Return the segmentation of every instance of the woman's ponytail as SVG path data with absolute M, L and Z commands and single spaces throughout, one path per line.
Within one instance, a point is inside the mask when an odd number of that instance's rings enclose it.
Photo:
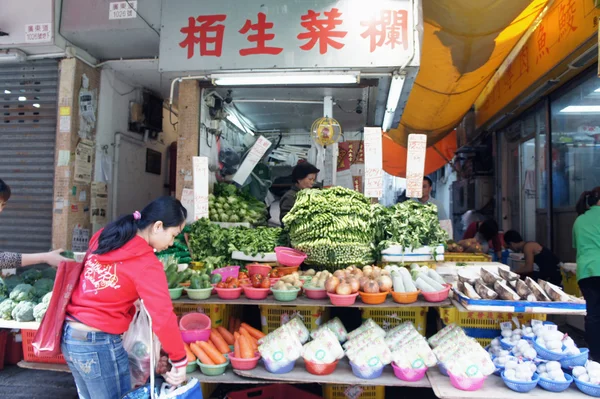
M 100 255 L 119 249 L 136 236 L 138 232 L 159 221 L 163 223 L 164 228 L 180 226 L 185 222 L 188 213 L 179 200 L 169 196 L 165 196 L 157 199 L 150 203 L 140 212 L 136 211 L 131 214 L 123 216 L 117 220 L 107 225 L 100 234 L 98 247 L 94 253 Z
M 597 205 L 600 200 L 600 187 L 597 187 L 590 191 L 584 191 L 581 195 L 576 205 L 576 210 L 579 215 L 583 215 L 587 210 L 593 206 Z

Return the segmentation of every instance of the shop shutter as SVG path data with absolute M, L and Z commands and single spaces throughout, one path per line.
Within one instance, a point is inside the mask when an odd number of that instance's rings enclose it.
M 58 62 L 54 60 L 41 60 L 26 63 L 0 64 L 0 179 L 4 180 L 11 188 L 12 194 L 8 204 L 0 215 L 0 251 L 8 251 L 25 253 L 47 251 L 51 248 L 53 203 L 54 167 L 56 132 L 58 85 Z

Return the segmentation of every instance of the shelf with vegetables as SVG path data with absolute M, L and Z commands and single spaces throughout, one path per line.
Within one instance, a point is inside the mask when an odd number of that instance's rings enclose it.
M 217 296 L 208 296 L 201 301 L 206 304 L 219 303 L 242 305 L 287 305 L 336 307 L 341 306 L 362 308 L 367 307 L 426 307 L 447 306 L 451 303 L 448 299 L 449 286 L 445 285 L 444 280 L 433 270 L 426 267 L 419 267 L 415 265 L 409 274 L 407 268 L 389 265 L 384 270 L 378 267 L 366 266 L 361 269 L 352 266 L 332 274 L 326 271 L 318 272 L 311 270 L 304 272 L 295 272 L 277 279 L 268 278 L 256 273 L 247 281 L 229 277 L 229 280 L 215 285 Z M 176 303 L 195 303 L 194 300 L 183 297 L 175 300 Z M 246 277 L 245 273 L 241 272 L 237 277 Z M 419 285 L 424 290 L 417 290 L 415 284 Z M 263 273 L 267 273 L 269 269 L 264 269 Z M 360 294 L 360 300 L 356 299 Z

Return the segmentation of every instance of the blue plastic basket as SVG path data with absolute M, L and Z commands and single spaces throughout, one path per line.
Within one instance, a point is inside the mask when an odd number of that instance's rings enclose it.
M 584 366 L 588 360 L 589 354 L 589 349 L 585 348 L 580 348 L 580 354 L 578 355 L 564 357 L 564 358 L 560 360 L 561 367 L 564 369 L 570 369 L 579 366 Z
M 576 378 L 574 378 L 575 383 L 579 390 L 584 393 L 588 395 L 596 397 L 600 397 L 600 386 L 588 383 L 581 381 Z
M 276 368 L 275 367 L 276 363 L 275 362 L 263 361 L 264 363 L 265 369 L 269 372 L 273 374 L 284 374 L 288 373 L 294 369 L 296 361 L 294 361 L 290 362 L 282 367 Z
M 379 378 L 382 374 L 384 367 L 383 365 L 377 368 L 361 368 L 357 366 L 352 362 L 350 361 L 351 368 L 355 376 L 359 378 L 366 379 L 374 379 Z
M 438 368 L 441 374 L 445 376 L 448 376 L 448 372 L 446 368 L 443 363 L 438 363 Z
M 504 338 L 503 340 L 501 336 L 500 343 L 500 344 L 503 350 L 505 350 L 509 351 L 513 349 L 515 345 L 516 344 L 511 344 L 504 342 Z
M 554 352 L 542 347 L 538 344 L 536 339 L 536 341 L 534 341 L 534 348 L 541 359 L 553 361 L 559 361 L 563 359 L 566 355 L 564 353 L 560 352 Z M 564 349 L 564 345 L 562 349 L 563 351 Z
M 503 371 L 501 376 L 506 386 L 513 391 L 521 393 L 525 393 L 529 392 L 534 389 L 537 385 L 539 381 L 539 377 L 537 373 L 534 373 L 532 381 L 528 382 L 524 382 L 511 380 L 505 377 L 505 373 Z
M 564 373 L 565 377 L 568 380 L 565 382 L 558 382 L 540 377 L 538 384 L 539 386 L 548 391 L 555 392 L 562 392 L 569 388 L 569 387 L 573 381 L 573 377 L 566 373 Z

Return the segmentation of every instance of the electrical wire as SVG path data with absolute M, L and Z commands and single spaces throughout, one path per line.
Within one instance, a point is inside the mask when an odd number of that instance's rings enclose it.
M 129 6 L 132 10 L 134 10 L 137 16 L 139 16 L 142 21 L 145 22 L 148 27 L 150 27 L 160 38 L 160 34 L 159 31 L 154 28 L 131 4 L 129 0 L 125 0 L 125 1 Z
M 343 108 L 338 102 L 336 102 L 336 106 L 341 110 L 346 113 L 353 113 L 356 111 L 348 111 Z
M 123 83 L 133 88 L 131 91 L 124 93 L 119 92 L 114 86 L 110 78 L 107 78 L 107 82 L 108 82 L 110 87 L 119 95 L 121 96 L 125 96 L 133 93 L 138 90 L 145 90 L 141 87 L 137 87 L 124 82 Z M 115 72 L 113 69 L 113 77 L 115 77 Z

